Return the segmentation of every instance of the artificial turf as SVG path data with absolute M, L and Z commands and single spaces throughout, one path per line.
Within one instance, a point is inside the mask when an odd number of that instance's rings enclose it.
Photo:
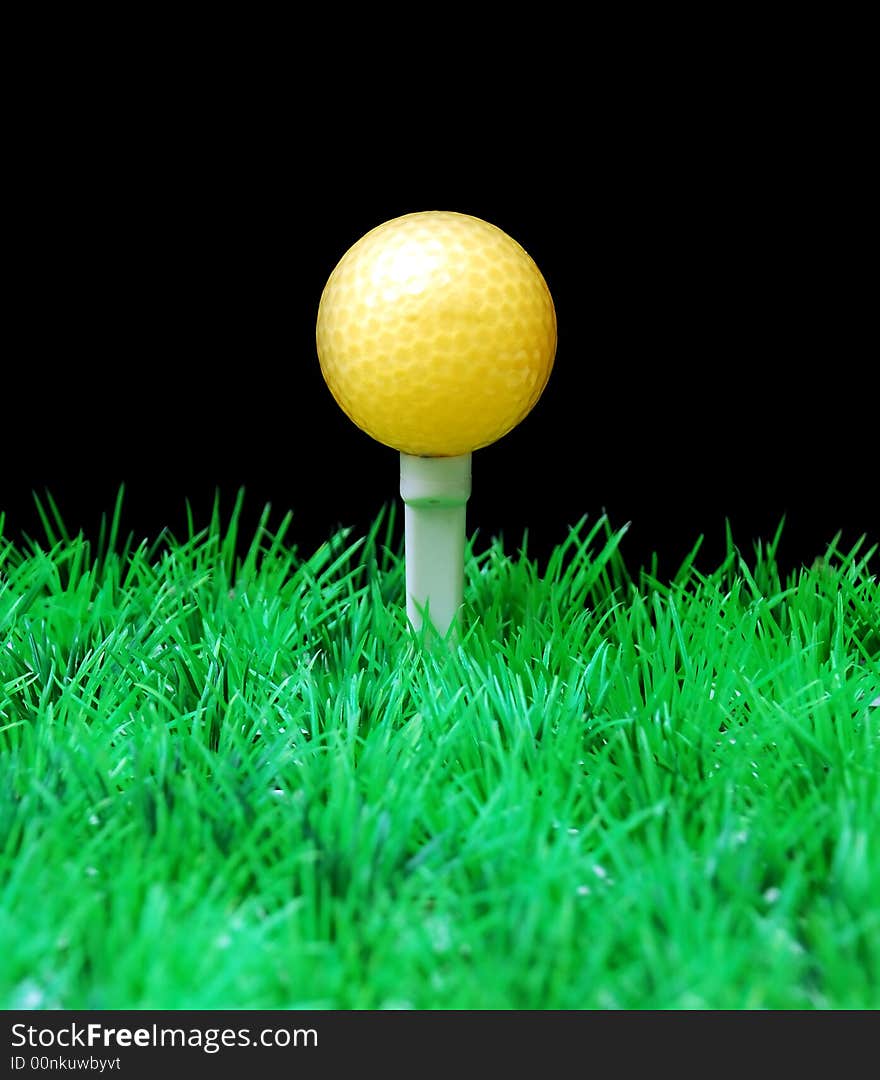
M 690 558 L 671 582 L 625 568 L 619 540 L 605 520 L 577 525 L 544 565 L 498 541 L 467 552 L 464 633 L 454 648 L 417 639 L 404 619 L 404 565 L 391 514 L 360 539 L 344 532 L 314 552 L 298 553 L 290 515 L 270 531 L 268 511 L 252 543 L 238 535 L 240 503 L 228 518 L 139 544 L 119 531 L 120 504 L 94 544 L 68 533 L 50 504 L 41 541 L 0 541 L 0 1001 L 8 1008 L 810 1009 L 880 1008 L 880 591 L 866 543 L 782 576 L 776 556 L 781 534 L 743 556 L 731 537 L 723 566 L 705 573 Z

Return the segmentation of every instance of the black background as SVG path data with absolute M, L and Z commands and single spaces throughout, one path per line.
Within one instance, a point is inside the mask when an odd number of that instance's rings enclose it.
M 384 503 L 397 499 L 397 454 L 357 430 L 336 406 L 321 378 L 313 339 L 320 290 L 337 260 L 364 232 L 390 217 L 422 209 L 451 209 L 483 217 L 507 231 L 532 254 L 548 281 L 557 308 L 560 347 L 548 389 L 530 417 L 500 442 L 476 453 L 468 524 L 484 541 L 501 532 L 512 551 L 528 528 L 531 551 L 544 556 L 581 516 L 607 512 L 614 527 L 633 522 L 622 549 L 634 565 L 656 552 L 669 573 L 702 533 L 707 568 L 723 555 L 725 520 L 746 553 L 786 517 L 782 554 L 791 567 L 813 559 L 839 529 L 847 543 L 880 533 L 876 477 L 876 340 L 866 337 L 869 279 L 862 266 L 866 177 L 849 134 L 806 86 L 794 104 L 784 85 L 754 85 L 754 74 L 712 84 L 710 57 L 701 68 L 618 71 L 611 78 L 511 101 L 503 86 L 461 104 L 434 105 L 412 117 L 372 105 L 353 115 L 319 93 L 302 103 L 277 73 L 244 87 L 195 86 L 171 95 L 155 76 L 146 93 L 109 94 L 107 81 L 81 73 L 70 99 L 56 92 L 11 168 L 17 187 L 9 346 L 3 368 L 3 459 L 0 492 L 8 533 L 39 531 L 31 492 L 50 489 L 70 527 L 94 533 L 123 481 L 127 489 L 123 526 L 143 536 L 184 529 L 186 499 L 204 524 L 217 489 L 228 511 L 239 486 L 246 488 L 245 534 L 270 501 L 275 523 L 292 508 L 295 540 L 309 550 L 342 523 L 365 529 Z

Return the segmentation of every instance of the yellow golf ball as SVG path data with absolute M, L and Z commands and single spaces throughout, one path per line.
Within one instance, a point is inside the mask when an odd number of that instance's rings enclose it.
M 555 309 L 547 284 L 534 261 L 519 244 L 499 228 L 476 217 L 452 212 L 430 211 L 404 215 L 381 224 L 357 241 L 344 255 L 328 279 L 320 301 L 316 332 L 317 350 L 323 375 L 336 401 L 356 425 L 380 442 L 413 456 L 460 456 L 496 441 L 523 420 L 538 401 L 552 370 L 557 338 Z

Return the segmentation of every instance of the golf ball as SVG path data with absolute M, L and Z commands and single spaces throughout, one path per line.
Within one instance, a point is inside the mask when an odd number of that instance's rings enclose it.
M 316 328 L 317 351 L 323 375 L 336 401 L 353 422 L 378 441 L 412 456 L 458 456 L 495 442 L 524 419 L 537 402 L 549 378 L 556 352 L 557 330 L 553 300 L 541 272 L 526 251 L 501 229 L 476 217 L 453 212 L 431 211 L 404 215 L 381 224 L 355 243 L 334 268 L 321 295 Z

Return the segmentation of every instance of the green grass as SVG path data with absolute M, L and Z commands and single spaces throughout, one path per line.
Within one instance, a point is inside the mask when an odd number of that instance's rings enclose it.
M 67 533 L 51 502 L 44 510 L 44 540 L 0 544 L 0 1002 L 6 1008 L 814 1009 L 880 1007 L 880 593 L 865 546 L 825 557 L 781 581 L 775 539 L 743 557 L 731 539 L 724 565 L 707 575 L 690 558 L 671 583 L 627 570 L 608 522 L 580 523 L 544 566 L 496 541 L 466 557 L 466 633 L 457 650 L 430 646 L 411 635 L 402 608 L 404 571 L 390 516 L 358 539 L 344 533 L 312 554 L 297 553 L 289 516 L 270 532 L 267 512 L 253 543 L 237 535 L 238 510 L 181 539 L 123 540 L 117 510 L 94 545 Z

